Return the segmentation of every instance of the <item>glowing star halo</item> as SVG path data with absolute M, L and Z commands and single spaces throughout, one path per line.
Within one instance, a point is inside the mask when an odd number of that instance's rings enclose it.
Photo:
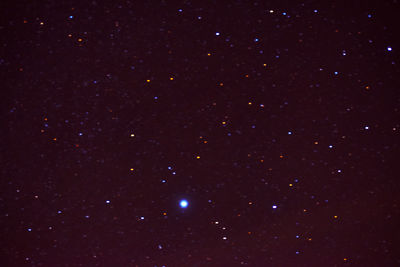
M 189 204 L 187 200 L 181 200 L 179 203 L 180 207 L 183 208 L 187 208 Z

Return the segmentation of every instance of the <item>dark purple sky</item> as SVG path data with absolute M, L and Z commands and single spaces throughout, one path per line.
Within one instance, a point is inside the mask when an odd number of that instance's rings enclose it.
M 0 259 L 0 266 L 166 266 L 170 267 L 201 266 L 400 266 L 399 236 L 400 214 L 398 160 L 400 124 L 398 19 L 400 12 L 398 1 L 305 1 L 301 2 L 223 1 L 66 1 L 5 1 L 1 3 L 0 30 L 1 106 Z M 187 207 L 180 207 L 180 200 L 187 200 Z

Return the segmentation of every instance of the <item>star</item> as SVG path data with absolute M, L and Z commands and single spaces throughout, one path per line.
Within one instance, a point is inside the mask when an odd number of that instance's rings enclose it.
M 180 207 L 183 208 L 187 208 L 189 204 L 187 200 L 183 199 L 179 202 Z

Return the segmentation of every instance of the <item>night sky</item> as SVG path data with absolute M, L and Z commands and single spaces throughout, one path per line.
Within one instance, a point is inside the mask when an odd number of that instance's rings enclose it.
M 400 83 L 398 22 L 400 7 L 398 1 L 291 1 L 132 1 L 5 1 L 0 4 L 1 133 L 0 230 L 0 266 L 166 266 L 170 267 L 201 266 L 400 266 L 400 181 L 399 175 Z

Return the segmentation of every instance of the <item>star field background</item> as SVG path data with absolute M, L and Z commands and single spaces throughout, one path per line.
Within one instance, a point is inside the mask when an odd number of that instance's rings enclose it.
M 396 1 L 333 2 L 307 1 L 300 2 L 229 1 L 176 2 L 169 1 L 2 1 L 1 6 L 1 111 L 2 131 L 0 220 L 1 266 L 360 266 L 400 266 L 399 233 L 399 185 L 397 168 L 399 143 L 399 82 L 397 22 L 400 4 Z M 189 205 L 183 209 L 178 203 L 184 198 Z

